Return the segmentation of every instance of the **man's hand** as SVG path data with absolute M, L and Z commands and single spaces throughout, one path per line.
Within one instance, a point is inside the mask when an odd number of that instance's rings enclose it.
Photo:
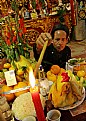
M 51 43 L 52 39 L 51 35 L 49 34 L 51 33 L 41 33 L 38 38 L 36 42 L 37 49 L 40 51 L 43 47 L 44 44 L 47 39 L 48 41 L 48 45 Z

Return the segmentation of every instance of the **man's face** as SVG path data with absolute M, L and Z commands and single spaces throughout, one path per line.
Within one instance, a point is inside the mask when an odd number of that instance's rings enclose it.
M 62 30 L 59 30 L 55 31 L 54 35 L 53 44 L 55 48 L 59 51 L 61 51 L 65 48 L 68 38 L 67 40 L 66 32 Z

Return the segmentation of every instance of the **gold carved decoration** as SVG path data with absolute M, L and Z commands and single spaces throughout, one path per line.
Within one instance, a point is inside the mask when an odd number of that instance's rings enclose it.
M 40 33 L 45 32 L 51 32 L 52 28 L 55 24 L 60 22 L 58 16 L 56 15 L 52 15 L 54 16 L 50 16 L 42 18 L 30 20 L 26 20 L 25 22 L 25 26 L 27 29 L 26 38 L 28 39 L 28 43 L 31 45 L 33 45 L 37 39 L 40 34 Z M 69 15 L 65 15 L 64 17 L 65 19 L 65 23 L 69 28 L 70 30 L 71 26 L 70 23 L 70 19 Z

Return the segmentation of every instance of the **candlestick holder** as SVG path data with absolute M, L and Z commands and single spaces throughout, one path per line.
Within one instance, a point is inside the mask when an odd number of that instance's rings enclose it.
M 39 88 L 36 86 L 35 86 L 32 88 L 31 86 L 30 91 L 31 93 L 38 92 L 39 92 Z

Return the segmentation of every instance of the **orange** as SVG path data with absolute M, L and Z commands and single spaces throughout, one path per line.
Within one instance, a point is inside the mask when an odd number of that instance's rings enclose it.
M 49 71 L 45 74 L 47 74 L 47 79 L 50 81 L 55 82 L 57 79 L 56 75 L 54 74 L 50 71 Z
M 11 70 L 15 70 L 15 69 L 12 65 L 9 69 L 9 72 Z
M 5 63 L 3 67 L 6 68 L 10 68 L 11 64 L 9 63 Z
M 83 70 L 79 70 L 81 71 L 77 71 L 77 76 L 80 77 L 84 77 L 85 75 L 85 71 Z
M 12 93 L 8 94 L 4 94 L 4 93 L 9 91 L 14 89 L 13 88 L 13 87 L 5 85 L 4 84 L 1 90 L 2 94 L 2 96 L 5 96 L 7 100 L 8 101 L 12 101 L 15 97 L 16 96 Z
M 60 71 L 61 68 L 57 65 L 53 65 L 53 67 L 52 65 L 50 70 L 52 73 L 57 75 Z
M 60 75 L 64 72 L 66 72 L 66 70 L 62 68 L 61 67 L 59 74 L 57 75 Z
M 14 90 L 17 89 L 26 87 L 28 85 L 24 82 L 18 82 L 17 85 L 14 86 Z M 15 92 L 15 96 L 17 97 L 22 94 L 28 92 L 28 89 L 24 90 L 22 90 L 18 92 Z
M 24 71 L 22 69 L 18 69 L 17 74 L 18 76 L 19 74 L 19 76 L 24 74 Z

